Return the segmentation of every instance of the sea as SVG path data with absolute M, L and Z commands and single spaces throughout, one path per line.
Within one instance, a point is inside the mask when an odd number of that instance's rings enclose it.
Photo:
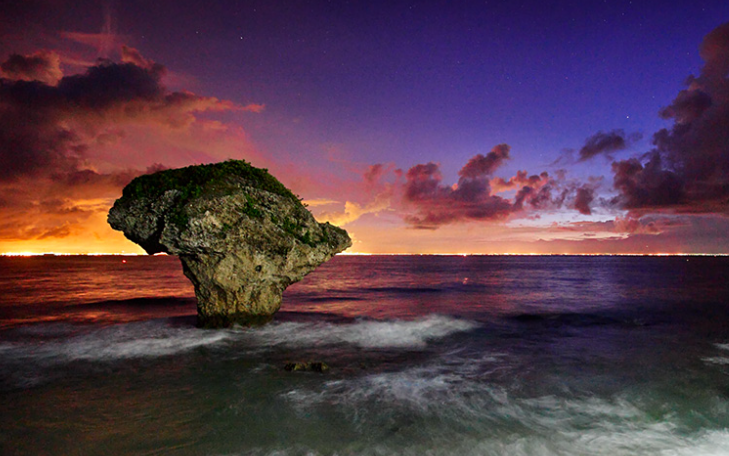
M 674 456 L 729 455 L 729 257 L 685 256 L 655 257 L 617 256 L 344 256 L 340 254 L 285 291 L 282 309 L 271 324 L 257 328 L 197 329 L 194 290 L 181 271 L 179 260 L 172 256 L 52 256 L 0 258 L 0 455 L 537 455 L 669 455 Z M 285 370 L 292 362 L 324 362 L 330 369 L 324 372 Z

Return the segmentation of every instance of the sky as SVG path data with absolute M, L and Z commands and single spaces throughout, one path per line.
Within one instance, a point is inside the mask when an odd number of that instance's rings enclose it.
M 690 253 L 729 254 L 729 3 L 725 1 L 387 1 L 128 1 L 4 0 L 0 9 L 0 244 L 0 252 L 141 253 L 141 249 L 108 226 L 105 214 L 134 176 L 169 168 L 241 158 L 269 171 L 304 200 L 318 220 L 343 226 L 353 239 L 352 253 Z

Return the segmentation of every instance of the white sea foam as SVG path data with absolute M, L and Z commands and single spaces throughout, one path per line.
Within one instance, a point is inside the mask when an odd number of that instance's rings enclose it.
M 349 324 L 336 324 L 321 322 L 286 322 L 267 326 L 253 330 L 246 330 L 246 334 L 259 342 L 269 346 L 274 344 L 311 347 L 338 344 L 349 344 L 367 348 L 423 348 L 431 341 L 443 338 L 452 334 L 471 330 L 479 326 L 476 322 L 439 315 L 432 315 L 418 319 L 409 321 L 404 320 L 374 321 L 364 320 Z
M 285 322 L 254 329 L 238 331 L 220 330 L 212 331 L 189 327 L 176 327 L 168 324 L 166 320 L 158 320 L 116 325 L 78 334 L 79 328 L 68 326 L 47 328 L 47 333 L 56 336 L 62 333 L 68 333 L 69 337 L 38 341 L 7 342 L 0 344 L 0 352 L 6 360 L 38 362 L 44 364 L 54 364 L 78 360 L 96 361 L 165 356 L 219 343 L 228 340 L 241 340 L 247 342 L 250 348 L 270 347 L 276 345 L 314 347 L 342 343 L 371 348 L 422 348 L 430 341 L 458 332 L 470 330 L 478 325 L 474 322 L 443 316 L 431 316 L 413 321 L 363 321 L 347 324 Z M 46 334 L 45 328 L 36 328 L 33 335 Z
M 34 328 L 32 335 L 52 335 L 52 339 L 6 342 L 0 344 L 0 353 L 7 362 L 33 362 L 47 365 L 78 360 L 95 361 L 110 361 L 123 359 L 166 356 L 229 340 L 245 342 L 247 347 L 255 350 L 276 345 L 314 347 L 342 343 L 371 348 L 422 348 L 430 341 L 476 327 L 476 323 L 443 316 L 433 316 L 411 321 L 361 321 L 350 324 L 284 322 L 255 329 L 210 331 L 191 327 L 174 327 L 165 320 L 156 320 L 116 325 L 90 331 L 70 325 Z M 57 337 L 65 333 L 69 336 L 62 338 Z
M 148 321 L 148 322 L 124 324 L 107 327 L 70 337 L 62 340 L 11 342 L 3 344 L 0 349 L 4 356 L 20 361 L 55 363 L 78 360 L 97 361 L 112 361 L 118 359 L 165 356 L 190 350 L 198 347 L 217 343 L 230 337 L 230 331 L 208 331 L 190 327 L 171 327 L 163 321 Z
M 479 358 L 445 366 L 440 358 L 427 365 L 402 370 L 331 381 L 290 390 L 282 395 L 303 417 L 319 407 L 326 409 L 333 407 L 343 412 L 356 428 L 383 433 L 368 450 L 342 448 L 341 454 L 382 455 L 458 455 L 601 456 L 653 455 L 668 456 L 727 456 L 729 445 L 729 431 L 712 429 L 698 431 L 687 429 L 679 415 L 668 410 L 651 410 L 649 402 L 636 395 L 598 396 L 551 395 L 528 397 L 504 385 L 500 386 L 479 374 L 491 368 L 491 373 L 510 360 L 497 354 L 485 354 Z M 726 405 L 725 399 L 717 398 L 719 403 Z
M 719 365 L 729 365 L 729 357 L 723 356 L 712 356 L 703 358 L 703 361 L 707 363 Z M 729 351 L 729 343 L 715 343 L 714 346 L 722 351 Z
M 708 363 L 722 365 L 728 365 L 729 363 L 729 358 L 725 357 L 707 357 L 702 360 Z
M 530 436 L 505 436 L 501 438 L 480 438 L 468 436 L 454 436 L 450 439 L 437 435 L 440 439 L 434 439 L 424 434 L 420 440 L 415 439 L 408 443 L 395 445 L 387 442 L 377 442 L 362 450 L 362 445 L 353 444 L 351 448 L 343 447 L 340 452 L 319 451 L 299 447 L 274 449 L 255 449 L 225 456 L 315 456 L 323 455 L 378 456 L 400 455 L 409 456 L 449 456 L 453 455 L 472 456 L 642 456 L 646 455 L 667 456 L 726 456 L 729 445 L 729 431 L 708 431 L 685 437 L 678 436 L 658 424 L 640 429 L 626 428 L 614 433 L 597 430 L 585 430 L 565 433 L 557 431 L 548 435 Z
M 318 389 L 296 389 L 286 392 L 285 396 L 294 408 L 316 404 L 333 404 L 351 410 L 353 414 L 363 418 L 369 412 L 376 416 L 383 406 L 418 416 L 425 416 L 429 415 L 460 420 L 482 419 L 509 402 L 508 393 L 500 387 L 477 381 L 480 376 L 490 371 L 499 370 L 501 363 L 501 356 L 484 354 L 481 358 L 468 361 L 462 358 L 460 363 L 454 366 L 444 363 L 455 356 L 451 353 L 439 359 L 432 365 L 411 368 L 400 371 L 379 373 L 357 378 L 327 381 Z
M 228 338 L 230 333 L 222 331 L 207 331 L 191 328 L 174 328 L 153 326 L 151 332 L 147 332 L 143 328 L 122 326 L 101 333 L 83 337 L 73 343 L 64 345 L 62 353 L 70 359 L 97 360 L 164 356 L 186 351 L 202 346 L 214 344 Z

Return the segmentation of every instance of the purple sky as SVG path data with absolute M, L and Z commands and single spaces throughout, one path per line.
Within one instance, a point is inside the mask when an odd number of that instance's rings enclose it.
M 688 252 L 729 253 L 727 210 L 729 198 L 729 132 L 729 82 L 729 2 L 723 1 L 652 2 L 633 1 L 477 2 L 218 1 L 29 1 L 4 2 L 0 43 L 1 76 L 5 78 L 0 103 L 6 131 L 1 131 L 0 196 L 0 251 L 83 251 L 83 239 L 93 238 L 86 251 L 137 251 L 103 224 L 104 215 L 127 179 L 146 170 L 237 158 L 267 168 L 306 200 L 318 218 L 343 225 L 355 239 L 354 252 Z M 95 101 L 90 68 L 99 68 L 99 81 L 120 86 L 106 106 L 90 101 L 74 111 L 69 81 Z M 57 148 L 41 137 L 13 139 L 20 117 L 29 130 L 73 133 L 74 139 Z M 38 121 L 34 98 L 19 98 L 22 84 L 36 79 L 38 97 L 67 100 L 42 106 L 52 113 Z M 110 75 L 125 64 L 135 66 L 153 87 L 148 97 L 137 90 L 141 82 L 125 73 L 114 80 Z M 151 106 L 171 93 L 189 94 L 187 105 L 165 104 L 163 119 Z M 145 115 L 129 115 L 129 105 L 142 109 Z M 166 68 L 155 73 L 154 62 Z M 97 58 L 111 59 L 100 67 Z

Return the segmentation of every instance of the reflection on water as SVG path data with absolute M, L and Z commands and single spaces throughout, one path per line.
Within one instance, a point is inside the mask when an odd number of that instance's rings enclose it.
M 118 299 L 128 299 L 144 297 L 167 297 L 194 296 L 193 286 L 182 274 L 179 259 L 171 256 L 104 257 L 62 256 L 60 257 L 0 257 L 0 308 L 20 304 L 56 303 L 69 305 Z
M 5 328 L 0 331 L 0 455 L 52 454 L 305 455 L 724 455 L 729 444 L 729 301 L 729 259 L 526 257 L 337 257 L 285 291 L 283 310 L 272 324 L 254 329 L 205 330 L 194 327 L 195 304 L 192 290 L 174 257 L 127 258 L 127 264 L 113 258 L 0 259 L 0 322 Z M 327 374 L 284 371 L 286 362 L 325 360 L 332 368 Z
M 78 323 L 119 323 L 172 315 L 186 315 L 195 313 L 194 290 L 188 279 L 182 274 L 178 258 L 169 256 L 127 257 L 0 257 L 0 328 L 45 321 L 70 321 Z

